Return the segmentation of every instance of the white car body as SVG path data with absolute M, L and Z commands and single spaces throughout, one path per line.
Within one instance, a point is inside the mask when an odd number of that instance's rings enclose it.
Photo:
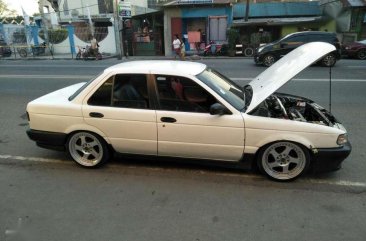
M 176 61 L 139 61 L 122 63 L 108 68 L 94 80 L 80 90 L 84 83 L 78 84 L 61 89 L 30 102 L 27 107 L 27 112 L 29 116 L 30 131 L 34 133 L 56 133 L 64 136 L 63 146 L 67 145 L 69 135 L 81 131 L 94 133 L 100 137 L 117 152 L 155 156 L 164 156 L 237 162 L 242 161 L 246 155 L 255 157 L 260 149 L 268 144 L 284 141 L 296 143 L 306 148 L 311 155 L 316 154 L 319 149 L 336 148 L 342 148 L 344 143 L 337 143 L 338 137 L 346 135 L 346 130 L 339 122 L 329 125 L 309 123 L 308 121 L 296 121 L 288 119 L 263 117 L 251 114 L 259 105 L 279 88 L 302 70 L 326 54 L 334 50 L 334 46 L 324 43 L 309 43 L 298 48 L 277 62 L 249 83 L 252 89 L 252 100 L 245 110 L 237 109 L 220 94 L 201 81 L 197 76 L 207 69 L 206 65 L 197 63 Z M 123 73 L 128 74 L 142 74 L 147 76 L 148 81 L 156 75 L 173 76 L 190 79 L 204 89 L 231 114 L 214 114 L 167 110 L 152 108 L 121 108 L 91 105 L 87 102 L 109 78 Z M 41 146 L 51 148 L 45 136 L 40 137 L 28 134 Z M 288 178 L 271 176 L 276 179 L 293 179 L 296 175 Z M 102 112 L 102 118 L 95 118 L 95 114 L 99 117 Z M 342 156 L 342 161 L 347 155 Z

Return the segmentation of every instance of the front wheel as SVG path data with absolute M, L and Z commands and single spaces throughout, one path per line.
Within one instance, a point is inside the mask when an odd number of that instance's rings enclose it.
M 261 172 L 268 176 L 270 178 L 279 181 L 288 181 L 293 180 L 297 178 L 304 173 L 308 169 L 310 161 L 309 151 L 302 146 L 292 142 L 282 141 L 269 144 L 264 147 L 259 151 L 258 160 L 258 166 Z
M 336 62 L 336 58 L 334 54 L 329 54 L 323 58 L 322 61 L 322 65 L 326 67 L 332 67 L 334 66 Z
M 69 153 L 73 159 L 75 161 L 82 166 L 87 167 L 96 167 L 101 165 L 107 161 L 110 157 L 110 152 L 107 145 L 103 139 L 97 135 L 93 133 L 89 132 L 76 132 L 71 135 L 68 140 L 67 145 L 67 149 Z
M 366 49 L 362 49 L 358 51 L 357 54 L 357 58 L 361 60 L 365 60 L 366 58 Z

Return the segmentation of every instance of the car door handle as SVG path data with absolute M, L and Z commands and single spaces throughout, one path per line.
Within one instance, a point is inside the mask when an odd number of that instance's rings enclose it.
M 161 119 L 159 119 L 163 122 L 166 122 L 173 123 L 177 121 L 175 118 L 169 117 L 161 117 Z
M 102 118 L 105 116 L 101 113 L 97 112 L 90 112 L 89 115 L 90 117 L 97 118 Z

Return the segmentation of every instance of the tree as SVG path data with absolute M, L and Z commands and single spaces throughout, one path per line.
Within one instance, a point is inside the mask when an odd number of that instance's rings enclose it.
M 12 16 L 16 17 L 15 16 L 17 15 L 15 10 L 11 9 L 10 10 L 6 3 L 2 0 L 0 0 L 0 18 Z

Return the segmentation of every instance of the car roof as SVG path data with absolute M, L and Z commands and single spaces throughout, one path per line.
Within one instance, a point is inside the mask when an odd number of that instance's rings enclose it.
M 316 35 L 314 34 L 319 35 L 319 34 L 326 35 L 336 35 L 336 33 L 332 32 L 316 31 L 305 31 L 301 32 L 298 32 L 292 33 L 286 36 L 304 35 Z
M 184 61 L 162 60 L 146 60 L 144 61 L 130 61 L 121 63 L 110 67 L 105 70 L 107 72 L 132 73 L 146 73 L 157 74 L 178 75 L 189 75 L 193 76 L 198 74 L 204 71 L 208 67 L 204 64 L 194 62 Z

